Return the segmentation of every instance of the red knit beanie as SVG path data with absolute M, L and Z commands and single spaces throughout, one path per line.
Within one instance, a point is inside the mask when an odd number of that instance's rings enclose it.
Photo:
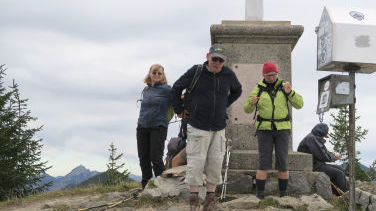
M 277 73 L 279 72 L 275 64 L 271 62 L 265 62 L 263 66 L 263 72 L 262 70 L 263 75 L 273 72 Z

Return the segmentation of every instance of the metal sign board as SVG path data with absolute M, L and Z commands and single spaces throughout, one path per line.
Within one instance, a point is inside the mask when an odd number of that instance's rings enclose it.
M 355 93 L 354 84 L 350 81 L 350 77 L 347 75 L 338 75 L 332 74 L 323 78 L 319 79 L 318 84 L 318 99 L 317 114 L 323 113 L 327 111 L 331 108 L 337 108 L 341 106 L 355 103 Z
M 348 8 L 333 8 L 325 7 L 321 17 L 319 25 L 316 29 L 317 37 L 317 69 L 327 71 L 345 71 L 344 67 L 350 63 L 351 63 L 360 67 L 357 73 L 372 73 L 376 71 L 376 10 Z

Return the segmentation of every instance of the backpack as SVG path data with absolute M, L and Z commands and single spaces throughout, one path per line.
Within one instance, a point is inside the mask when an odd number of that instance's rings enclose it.
M 168 152 L 167 153 L 166 157 L 166 161 L 165 165 L 166 169 L 172 168 L 172 161 L 175 156 L 182 150 L 186 147 L 186 139 L 179 134 L 179 136 L 178 137 L 174 137 L 170 139 L 168 144 L 167 147 Z
M 165 164 L 166 169 L 172 168 L 172 160 L 181 150 L 185 148 L 186 144 L 187 132 L 187 121 L 186 119 L 182 119 L 182 121 L 178 137 L 174 137 L 169 140 L 167 147 L 167 152 Z M 196 70 L 193 78 L 191 82 L 184 95 L 184 106 L 186 107 L 189 102 L 189 97 L 191 94 L 201 74 L 203 69 L 203 65 L 199 64 Z

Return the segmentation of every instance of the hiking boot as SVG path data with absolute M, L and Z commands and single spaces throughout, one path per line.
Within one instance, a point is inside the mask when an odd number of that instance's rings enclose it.
M 190 206 L 190 211 L 199 211 L 200 209 L 199 199 L 198 194 L 192 193 L 191 193 L 189 198 Z
M 257 191 L 256 193 L 256 197 L 261 200 L 264 200 L 265 198 L 264 191 Z
M 280 191 L 280 197 L 284 197 L 289 195 L 287 193 L 286 191 Z
M 217 206 L 215 193 L 210 193 L 206 196 L 204 204 L 203 211 L 217 211 Z
M 143 191 L 148 183 L 148 180 L 143 180 L 141 181 L 142 189 Z

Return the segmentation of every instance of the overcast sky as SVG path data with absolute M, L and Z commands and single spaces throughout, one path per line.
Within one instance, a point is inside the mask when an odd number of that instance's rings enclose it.
M 105 171 L 108 158 L 108 147 L 112 141 L 125 156 L 127 167 L 132 173 L 139 174 L 136 140 L 136 127 L 139 110 L 136 103 L 144 86 L 143 79 L 151 64 L 158 63 L 163 64 L 170 85 L 192 65 L 203 62 L 210 45 L 210 25 L 220 24 L 222 20 L 244 20 L 245 1 L 203 0 L 180 1 L 174 0 L 149 1 L 143 0 L 134 1 L 126 0 L 66 0 L 62 1 L 40 0 L 0 0 L 0 64 L 6 64 L 7 72 L 6 83 L 10 84 L 13 77 L 20 86 L 21 96 L 29 99 L 28 107 L 38 120 L 34 125 L 43 125 L 43 131 L 36 136 L 43 138 L 42 158 L 54 167 L 47 172 L 54 176 L 63 176 L 80 163 L 91 170 Z M 376 9 L 376 0 L 286 0 L 282 1 L 264 0 L 264 20 L 275 21 L 290 21 L 295 25 L 304 25 L 304 32 L 292 54 L 292 87 L 303 96 L 305 103 L 304 109 L 293 112 L 294 124 L 294 151 L 300 141 L 319 120 L 316 114 L 317 98 L 317 81 L 331 72 L 316 72 L 316 36 L 313 29 L 318 25 L 324 5 Z M 375 74 L 368 75 L 356 74 L 357 113 L 362 118 L 356 123 L 370 130 L 367 139 L 356 147 L 361 153 L 361 162 L 369 166 L 375 158 L 376 140 L 376 113 L 373 108 L 376 103 L 374 88 Z M 176 135 L 177 124 L 172 124 L 169 130 L 169 137 Z M 330 119 L 327 113 L 323 120 L 329 124 Z

